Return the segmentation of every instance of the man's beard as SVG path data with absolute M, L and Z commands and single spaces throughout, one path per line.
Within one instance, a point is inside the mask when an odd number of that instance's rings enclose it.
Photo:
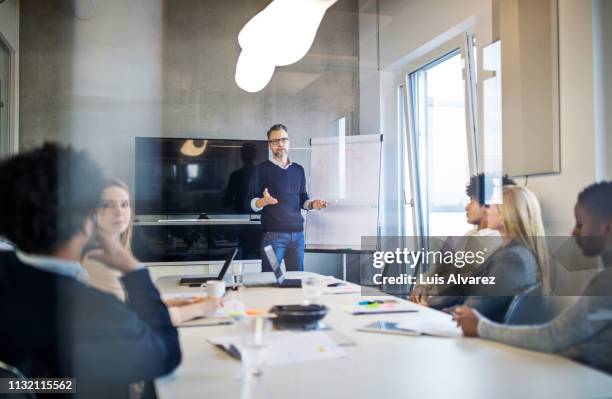
M 273 153 L 275 157 L 279 158 L 283 158 L 287 154 L 287 150 L 285 149 L 279 149 L 281 150 L 277 150 Z

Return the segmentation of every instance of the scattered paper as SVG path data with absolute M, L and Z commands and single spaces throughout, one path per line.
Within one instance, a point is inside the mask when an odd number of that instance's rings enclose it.
M 422 334 L 441 337 L 462 337 L 462 330 L 456 324 L 449 314 L 448 318 L 441 315 L 435 315 L 440 317 L 431 318 L 427 317 L 415 317 L 408 321 L 403 321 L 397 325 L 398 328 L 417 332 Z
M 335 343 L 328 335 L 321 331 L 305 332 L 278 331 L 265 334 L 264 341 L 265 352 L 263 360 L 263 365 L 274 366 L 280 366 L 342 357 L 346 356 L 346 352 Z M 241 346 L 241 336 L 223 336 L 209 338 L 208 341 L 213 344 L 221 347 L 231 354 L 233 345 L 240 352 Z
M 378 314 L 391 313 L 403 313 L 418 312 L 418 306 L 409 302 L 396 300 L 392 299 L 393 300 L 364 300 L 360 301 L 354 305 L 347 305 L 339 307 L 343 310 L 351 314 L 356 315 Z
M 340 286 L 334 287 L 324 287 L 322 291 L 324 295 L 325 294 L 329 295 L 340 294 L 345 294 L 360 293 L 361 291 L 361 287 L 357 285 L 351 284 L 346 283 L 346 284 Z

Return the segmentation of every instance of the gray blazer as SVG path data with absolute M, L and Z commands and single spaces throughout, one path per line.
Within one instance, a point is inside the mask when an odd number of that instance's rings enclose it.
M 497 249 L 470 277 L 495 277 L 495 285 L 477 284 L 479 285 L 459 284 L 451 286 L 444 292 L 448 295 L 433 297 L 428 299 L 430 306 L 437 309 L 441 309 L 463 304 L 476 309 L 488 319 L 501 322 L 514 296 L 521 293 L 539 281 L 539 268 L 537 260 L 532 251 L 514 240 L 507 245 Z

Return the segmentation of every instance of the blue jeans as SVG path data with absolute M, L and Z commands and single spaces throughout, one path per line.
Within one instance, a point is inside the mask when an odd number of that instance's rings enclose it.
M 261 251 L 262 263 L 262 272 L 268 272 L 273 271 L 264 251 L 264 247 L 271 245 L 273 248 L 280 266 L 284 258 L 287 271 L 304 271 L 304 232 L 265 232 L 262 239 Z

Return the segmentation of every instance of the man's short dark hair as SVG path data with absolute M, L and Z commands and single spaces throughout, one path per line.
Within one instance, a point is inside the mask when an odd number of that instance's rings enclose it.
M 468 197 L 477 199 L 481 198 L 481 190 L 485 187 L 481 187 L 483 182 L 487 181 L 488 183 L 494 177 L 492 175 L 480 173 L 470 177 L 470 181 L 466 187 L 466 193 Z M 502 176 L 502 187 L 516 185 L 515 181 L 507 175 Z
M 283 130 L 288 133 L 288 130 L 286 126 L 282 124 L 274 124 L 274 125 L 270 127 L 267 133 L 267 137 L 269 140 L 270 134 L 272 131 Z
M 80 232 L 85 224 L 86 219 L 92 215 L 99 201 L 104 182 L 100 168 L 82 151 L 78 152 L 68 146 L 46 143 L 42 147 L 13 156 L 0 162 L 0 183 L 3 193 L 0 197 L 0 233 L 15 244 L 18 249 L 28 253 L 39 254 L 51 254 Z
M 585 188 L 578 196 L 578 204 L 591 214 L 603 218 L 608 219 L 612 218 L 612 181 L 606 181 L 593 184 Z

